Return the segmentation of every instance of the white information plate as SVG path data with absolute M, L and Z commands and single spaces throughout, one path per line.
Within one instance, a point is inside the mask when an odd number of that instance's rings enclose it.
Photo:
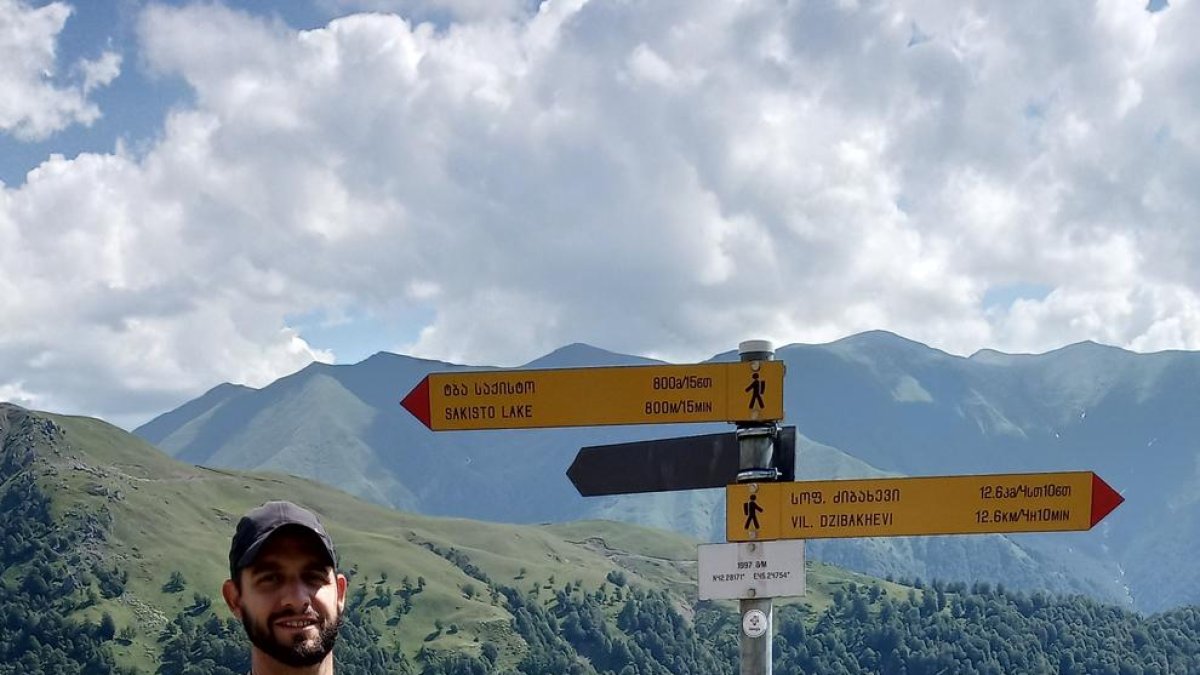
M 804 540 L 776 540 L 770 541 L 741 543 L 703 544 L 698 546 L 699 600 L 725 599 L 745 599 L 792 596 L 803 596 L 805 592 Z

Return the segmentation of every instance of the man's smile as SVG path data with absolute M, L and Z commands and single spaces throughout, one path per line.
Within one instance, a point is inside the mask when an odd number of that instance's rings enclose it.
M 301 629 L 316 625 L 319 623 L 318 619 L 309 617 L 293 618 L 277 620 L 275 623 L 276 626 L 288 629 Z

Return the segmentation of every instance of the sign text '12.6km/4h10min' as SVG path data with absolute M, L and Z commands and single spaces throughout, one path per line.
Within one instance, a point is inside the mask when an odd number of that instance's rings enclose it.
M 433 431 L 669 423 L 766 421 L 782 420 L 784 363 L 775 361 L 676 365 L 604 367 L 507 371 L 434 372 L 421 381 L 401 402 L 404 407 Z

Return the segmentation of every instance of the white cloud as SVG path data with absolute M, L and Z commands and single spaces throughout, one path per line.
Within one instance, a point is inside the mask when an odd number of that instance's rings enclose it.
M 1123 3 L 852 2 L 848 3 L 610 2 L 547 2 L 535 13 L 515 2 L 497 16 L 454 5 L 457 23 L 435 25 L 385 14 L 356 14 L 307 33 L 215 5 L 146 8 L 141 21 L 141 57 L 151 69 L 184 79 L 195 91 L 195 106 L 172 111 L 159 140 L 143 154 L 50 159 L 22 187 L 0 191 L 0 366 L 4 384 L 58 404 L 132 419 L 227 379 L 259 385 L 314 358 L 330 359 L 286 326 L 288 316 L 433 313 L 410 345 L 397 335 L 377 338 L 421 355 L 480 363 L 519 364 L 572 340 L 681 360 L 707 357 L 754 336 L 788 342 L 829 340 L 880 327 L 962 354 L 986 347 L 1030 352 L 1089 338 L 1137 349 L 1200 348 L 1200 210 L 1193 182 L 1200 169 L 1200 50 L 1194 6 L 1181 2 L 1155 15 Z M 1049 289 L 1046 296 L 984 307 L 989 290 L 1023 285 Z
M 83 60 L 79 62 L 79 67 L 83 75 L 82 93 L 86 95 L 96 88 L 107 86 L 120 74 L 122 59 L 119 54 L 110 51 L 104 53 L 98 58 L 94 60 Z
M 40 397 L 30 392 L 26 391 L 23 387 L 24 383 L 20 381 L 0 385 L 0 401 L 9 402 L 31 409 L 41 409 Z
M 76 66 L 82 74 L 83 83 L 61 86 L 55 81 L 57 39 L 72 11 L 70 6 L 61 2 L 54 2 L 36 8 L 21 0 L 0 0 L 0 130 L 23 140 L 41 140 L 73 124 L 91 125 L 102 113 L 87 97 L 95 87 L 107 86 L 119 73 L 121 59 L 116 53 L 106 52 L 94 61 L 81 61 Z

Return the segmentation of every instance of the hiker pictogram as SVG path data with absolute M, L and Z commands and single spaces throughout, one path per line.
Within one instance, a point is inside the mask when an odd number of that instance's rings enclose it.
M 757 504 L 756 495 L 751 495 L 748 502 L 743 504 L 743 512 L 746 516 L 746 520 L 744 525 L 744 529 L 751 530 L 757 530 L 761 528 L 758 520 L 758 514 L 765 510 Z
M 753 410 L 756 406 L 761 409 L 766 407 L 762 395 L 766 388 L 766 382 L 761 380 L 758 373 L 752 373 L 752 382 L 746 387 L 744 391 L 751 393 L 749 409 Z

